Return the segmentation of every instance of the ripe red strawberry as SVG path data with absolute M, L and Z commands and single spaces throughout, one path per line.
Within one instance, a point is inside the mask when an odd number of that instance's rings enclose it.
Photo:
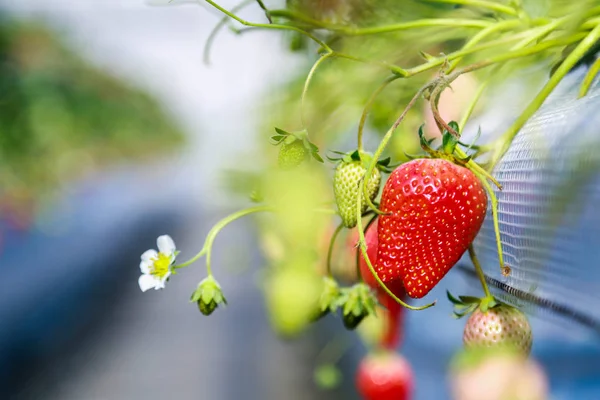
M 515 347 L 524 354 L 528 355 L 530 353 L 532 344 L 532 332 L 531 327 L 525 315 L 518 309 L 506 304 L 501 304 L 484 312 L 478 308 L 472 313 L 466 323 L 463 336 L 464 345 L 468 348 L 477 346 L 490 347 L 495 347 L 501 345 L 510 345 Z
M 362 254 L 359 258 L 360 273 L 365 283 L 377 291 L 378 300 L 384 308 L 383 314 L 384 324 L 384 331 L 381 340 L 381 346 L 388 349 L 393 349 L 397 347 L 401 340 L 404 308 L 386 293 L 380 286 L 371 272 Z M 377 232 L 378 228 L 378 219 L 368 227 L 365 236 L 365 240 L 367 247 L 367 254 L 373 266 L 375 266 L 377 262 L 378 236 Z M 400 280 L 396 280 L 385 284 L 396 296 L 402 300 L 406 299 L 406 293 Z
M 370 355 L 366 357 L 360 362 L 356 376 L 356 386 L 358 391 L 364 400 L 406 400 L 412 398 L 413 386 L 413 374 L 410 365 L 404 358 L 397 354 L 392 352 L 387 353 Z
M 380 210 L 388 214 L 379 217 L 378 238 L 379 242 L 378 259 L 376 269 L 382 281 L 386 283 L 401 279 L 409 296 L 413 298 L 423 298 L 440 281 L 462 256 L 479 231 L 484 220 L 487 206 L 487 197 L 480 181 L 470 170 L 443 159 L 417 159 L 401 165 L 393 171 L 383 189 Z

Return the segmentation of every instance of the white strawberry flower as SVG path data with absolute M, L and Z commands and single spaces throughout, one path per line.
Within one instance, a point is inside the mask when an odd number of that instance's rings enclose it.
M 138 281 L 141 290 L 144 292 L 152 288 L 156 290 L 163 289 L 167 280 L 171 275 L 173 271 L 173 266 L 178 253 L 173 239 L 168 235 L 163 235 L 157 238 L 158 251 L 152 249 L 148 250 L 141 255 L 140 269 L 142 273 Z

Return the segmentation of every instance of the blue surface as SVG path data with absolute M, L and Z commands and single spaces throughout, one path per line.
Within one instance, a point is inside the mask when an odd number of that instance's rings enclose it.
M 4 224 L 1 228 L 4 239 L 3 250 L 0 256 L 0 386 L 0 393 L 16 375 L 31 367 L 30 362 L 68 347 L 72 339 L 88 324 L 94 324 L 95 315 L 110 304 L 118 300 L 120 281 L 135 281 L 141 252 L 154 242 L 159 234 L 174 231 L 182 219 L 171 205 L 149 200 L 149 189 L 140 177 L 126 171 L 71 188 L 70 195 L 66 196 L 28 231 L 17 231 Z

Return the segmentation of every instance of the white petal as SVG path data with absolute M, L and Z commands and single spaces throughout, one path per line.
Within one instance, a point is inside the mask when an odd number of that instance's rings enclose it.
M 141 290 L 144 292 L 152 288 L 155 288 L 159 282 L 151 275 L 149 275 L 143 274 L 145 275 L 141 275 L 138 281 Z
M 150 261 L 142 260 L 140 264 L 140 269 L 143 275 L 144 274 L 149 274 L 151 269 L 150 267 L 152 266 L 152 261 Z
M 166 255 L 171 255 L 175 252 L 176 248 L 173 239 L 168 235 L 163 235 L 157 238 L 157 245 L 160 252 Z
M 158 258 L 158 254 L 156 250 L 151 249 L 144 252 L 141 256 L 142 261 L 148 261 L 148 262 L 153 259 L 157 259 Z

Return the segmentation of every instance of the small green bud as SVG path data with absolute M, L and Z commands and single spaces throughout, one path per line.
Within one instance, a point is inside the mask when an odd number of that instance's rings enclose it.
M 202 314 L 207 316 L 213 313 L 216 308 L 221 304 L 227 304 L 226 300 L 218 283 L 211 275 L 200 282 L 197 288 L 192 295 L 190 301 L 198 304 L 198 307 Z
M 342 308 L 342 318 L 344 326 L 350 330 L 354 330 L 365 317 L 376 314 L 376 299 L 368 286 L 363 283 L 359 283 L 350 288 L 344 289 L 342 296 L 340 298 L 339 303 Z
M 339 301 L 341 295 L 341 291 L 337 282 L 333 278 L 329 277 L 323 277 L 323 289 L 319 301 L 318 309 L 315 316 L 313 317 L 313 321 L 317 321 L 325 316 L 330 313 L 335 313 L 340 305 Z

